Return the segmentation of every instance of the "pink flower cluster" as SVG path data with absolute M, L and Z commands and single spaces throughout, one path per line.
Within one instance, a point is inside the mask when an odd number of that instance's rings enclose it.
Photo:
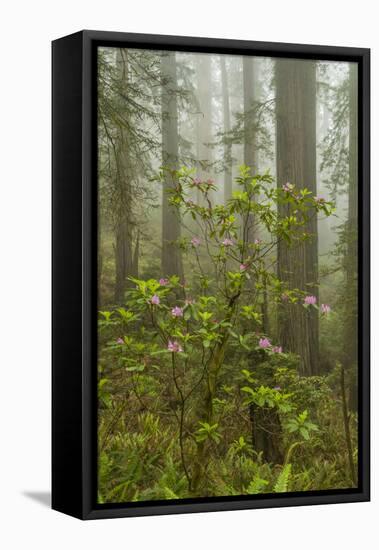
M 183 316 L 183 309 L 178 306 L 175 306 L 171 311 L 172 316 L 178 318 Z
M 248 269 L 248 265 L 243 263 L 241 265 L 240 263 L 239 270 L 240 268 L 240 272 L 244 272 Z
M 263 349 L 267 349 L 271 348 L 271 352 L 276 353 L 282 353 L 282 347 L 280 346 L 272 346 L 271 342 L 268 338 L 264 337 L 265 338 L 260 338 L 259 343 L 259 347 Z
M 321 310 L 322 314 L 328 315 L 331 311 L 331 307 L 327 304 L 321 304 Z
M 317 299 L 316 296 L 311 295 L 304 297 L 304 304 L 307 305 L 315 305 L 317 303 Z
M 233 246 L 234 245 L 234 241 L 233 240 L 229 238 L 225 238 L 222 242 L 223 245 L 227 247 L 229 246 Z
M 198 185 L 205 184 L 209 186 L 214 184 L 215 183 L 213 179 L 210 178 L 205 181 L 204 181 L 200 178 L 199 177 L 195 177 L 193 180 L 193 185 Z
M 169 280 L 166 278 L 163 278 L 159 279 L 159 284 L 162 286 L 167 286 L 169 284 Z
M 154 305 L 159 305 L 160 303 L 160 299 L 158 295 L 153 295 L 151 299 L 151 304 Z
M 286 193 L 287 193 L 291 196 L 296 200 L 299 200 L 301 197 L 301 195 L 295 193 L 295 186 L 292 184 L 288 182 L 283 185 L 282 186 L 282 190 Z
M 267 338 L 260 338 L 259 343 L 259 347 L 260 347 L 264 349 L 271 347 L 271 343 L 269 339 Z
M 192 246 L 196 247 L 200 246 L 201 242 L 201 240 L 197 237 L 193 237 L 191 240 L 191 242 Z
M 169 340 L 168 343 L 167 349 L 173 353 L 175 353 L 182 352 L 183 350 L 179 343 L 177 341 L 173 341 Z
M 282 186 L 283 191 L 288 192 L 286 193 L 291 193 L 293 190 L 294 189 L 294 185 L 288 182 L 283 185 Z

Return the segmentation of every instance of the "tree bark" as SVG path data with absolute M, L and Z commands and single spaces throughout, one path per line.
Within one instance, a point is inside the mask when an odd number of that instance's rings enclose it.
M 127 132 L 124 126 L 119 126 L 118 130 L 116 155 L 117 187 L 118 188 L 115 233 L 115 270 L 116 274 L 115 287 L 115 303 L 123 303 L 125 291 L 127 284 L 127 277 L 132 274 L 132 266 L 133 262 L 132 255 L 131 184 L 131 170 Z M 119 85 L 120 90 L 126 90 L 128 85 L 128 51 L 119 49 L 117 53 L 116 62 L 118 71 Z M 127 111 L 125 110 L 125 117 L 127 117 Z
M 141 231 L 137 230 L 137 235 L 136 237 L 134 250 L 133 257 L 133 276 L 137 278 L 139 277 L 139 263 L 140 243 L 140 232 Z
M 316 88 L 315 63 L 311 61 L 283 59 L 276 61 L 276 108 L 277 130 L 276 134 L 277 160 L 277 182 L 279 187 L 288 182 L 299 188 L 306 188 L 316 195 Z M 278 331 L 279 339 L 285 350 L 298 354 L 301 359 L 301 372 L 305 375 L 316 375 L 319 371 L 319 321 L 317 309 L 304 309 L 300 304 L 291 305 L 285 304 L 278 311 Z M 318 249 L 317 216 L 310 218 L 303 230 L 311 234 L 311 239 L 289 246 L 284 241 L 278 244 L 278 277 L 291 289 L 299 289 L 305 291 L 307 295 L 314 295 L 318 300 Z M 288 206 L 279 206 L 279 216 L 288 216 Z
M 181 254 L 178 243 L 181 233 L 180 220 L 178 211 L 169 203 L 170 196 L 169 191 L 176 185 L 176 178 L 168 171 L 178 169 L 179 154 L 178 143 L 179 138 L 178 129 L 177 86 L 177 73 L 175 52 L 169 52 L 161 57 L 162 82 L 162 159 L 163 167 L 166 168 L 163 188 L 162 203 L 162 275 L 166 276 L 177 275 L 182 279 L 183 277 L 183 267 Z
M 229 133 L 231 129 L 230 101 L 229 92 L 228 77 L 226 69 L 226 65 L 225 56 L 221 55 L 220 58 L 222 93 L 223 114 L 224 130 L 225 138 L 224 149 L 224 202 L 226 203 L 232 196 L 232 145 L 230 141 Z
M 358 351 L 357 347 L 358 331 L 357 277 L 358 279 L 357 242 L 358 212 L 357 205 L 358 171 L 358 147 L 357 124 L 358 119 L 357 108 L 357 95 L 358 85 L 356 64 L 351 63 L 349 77 L 349 180 L 348 203 L 348 217 L 346 231 L 346 238 L 347 242 L 345 263 L 346 277 L 344 343 L 345 363 L 351 380 L 349 385 L 350 389 L 349 404 L 351 408 L 357 410 L 357 361 Z
M 284 460 L 283 447 L 283 432 L 278 412 L 275 408 L 261 407 L 252 404 L 249 408 L 249 412 L 252 428 L 252 438 L 253 446 L 256 452 L 262 453 L 262 457 L 265 462 L 275 464 L 282 464 Z
M 257 84 L 255 60 L 248 56 L 243 56 L 243 86 L 244 108 L 244 164 L 249 167 L 252 175 L 258 172 L 258 152 L 256 134 L 256 115 L 255 110 L 257 98 Z M 253 213 L 249 215 L 249 224 L 247 241 L 252 242 L 257 236 L 255 233 Z
M 252 174 L 257 171 L 257 162 L 258 158 L 257 149 L 255 125 L 255 118 L 254 109 L 256 105 L 257 97 L 257 86 L 256 79 L 255 60 L 248 56 L 243 56 L 243 85 L 244 107 L 244 161 L 245 165 L 249 166 Z
M 212 115 L 211 76 L 211 56 L 203 54 L 198 57 L 197 84 L 197 90 L 200 112 L 198 118 L 198 133 L 197 150 L 198 172 L 198 177 L 203 178 L 209 177 L 209 165 L 212 160 L 212 152 L 208 145 L 212 139 L 211 129 L 212 125 L 211 119 Z

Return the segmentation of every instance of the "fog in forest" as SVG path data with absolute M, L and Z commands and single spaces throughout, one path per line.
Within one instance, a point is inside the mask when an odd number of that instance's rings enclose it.
M 357 67 L 355 63 L 183 52 L 109 48 L 98 49 L 98 247 L 99 503 L 349 488 L 357 485 L 357 199 L 358 183 L 357 110 Z

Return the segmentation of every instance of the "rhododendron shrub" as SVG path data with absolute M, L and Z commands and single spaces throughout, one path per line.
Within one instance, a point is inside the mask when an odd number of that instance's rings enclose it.
M 257 435 L 256 419 L 270 419 L 278 429 L 277 441 L 282 453 L 269 455 L 288 461 L 298 445 L 308 449 L 322 429 L 324 419 L 311 414 L 312 398 L 306 404 L 293 388 L 300 378 L 297 373 L 298 358 L 282 346 L 273 327 L 268 327 L 267 302 L 274 313 L 280 307 L 319 308 L 316 297 L 308 294 L 306 289 L 290 289 L 276 276 L 276 245 L 283 239 L 292 247 L 312 237 L 306 233 L 307 220 L 321 212 L 328 217 L 333 211 L 332 204 L 304 189 L 298 189 L 289 182 L 278 188 L 270 174 L 251 175 L 248 168 L 242 167 L 231 199 L 225 204 L 216 204 L 213 199 L 218 184 L 213 180 L 202 181 L 185 168 L 172 172 L 175 185 L 170 191 L 170 204 L 180 212 L 183 230 L 181 240 L 176 245 L 182 249 L 186 280 L 163 273 L 156 279 L 131 278 L 124 307 L 100 313 L 99 328 L 100 406 L 113 411 L 110 422 L 100 416 L 100 450 L 109 447 L 111 436 L 122 417 L 126 431 L 128 402 L 139 403 L 142 424 L 149 413 L 149 436 L 132 439 L 114 438 L 111 451 L 121 456 L 124 448 L 128 450 L 125 467 L 133 479 L 114 491 L 125 499 L 163 498 L 161 492 L 139 492 L 157 469 L 166 474 L 171 463 L 177 489 L 172 498 L 232 493 L 270 491 L 274 478 L 271 471 L 259 474 L 257 465 L 265 463 L 264 450 L 258 448 L 252 433 Z M 223 487 L 225 468 L 235 470 L 237 455 L 240 477 L 233 489 Z M 325 320 L 334 314 L 328 304 L 320 304 L 320 317 Z M 119 393 L 112 403 L 110 389 L 115 379 Z M 278 216 L 278 205 L 287 205 L 287 217 Z M 103 471 L 115 467 L 104 459 Z M 310 385 L 320 382 L 311 379 Z

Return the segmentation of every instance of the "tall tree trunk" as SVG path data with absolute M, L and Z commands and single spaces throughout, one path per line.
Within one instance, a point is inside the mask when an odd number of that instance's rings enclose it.
M 243 87 L 244 109 L 244 164 L 250 168 L 251 174 L 257 173 L 258 169 L 258 154 L 256 134 L 256 105 L 258 88 L 257 83 L 255 61 L 251 56 L 243 56 Z M 249 217 L 248 241 L 252 243 L 255 237 L 254 218 L 251 213 Z
M 161 57 L 162 84 L 162 162 L 164 167 L 173 170 L 178 169 L 178 159 L 179 155 L 178 144 L 179 137 L 178 132 L 177 87 L 177 73 L 175 52 L 169 52 Z M 169 190 L 175 186 L 176 182 L 175 177 L 166 170 L 163 188 L 162 203 L 162 275 L 168 276 L 177 275 L 182 279 L 183 275 L 182 257 L 178 244 L 181 232 L 179 212 L 169 203 Z
M 224 147 L 224 198 L 225 204 L 232 196 L 232 145 L 229 134 L 231 127 L 230 104 L 228 80 L 228 77 L 226 69 L 226 62 L 225 57 L 223 54 L 220 58 L 222 93 L 223 115 L 225 140 Z
M 288 181 L 300 188 L 306 187 L 316 195 L 316 128 L 315 124 L 316 104 L 316 90 L 315 63 L 311 61 L 283 59 L 276 61 L 276 92 L 277 144 L 277 180 L 279 188 Z M 278 320 L 278 332 L 280 341 L 286 351 L 292 351 L 301 357 L 301 372 L 305 375 L 316 375 L 319 371 L 319 327 L 318 312 L 313 309 L 306 310 L 300 304 L 294 305 L 285 304 L 279 311 Z M 315 215 L 308 222 L 304 230 L 311 234 L 311 240 L 288 246 L 284 241 L 278 244 L 278 277 L 292 289 L 296 288 L 303 290 L 308 294 L 318 297 L 318 252 L 317 219 Z M 288 216 L 288 206 L 279 206 L 279 215 Z
M 346 277 L 346 285 L 345 300 L 346 306 L 344 320 L 344 340 L 345 364 L 348 369 L 350 380 L 350 407 L 356 409 L 357 407 L 357 358 L 358 352 L 357 348 L 358 328 L 357 323 L 358 315 L 357 292 L 358 265 L 357 256 L 357 235 L 358 215 L 357 204 L 358 170 L 357 105 L 357 91 L 358 87 L 357 74 L 357 65 L 351 62 L 349 77 L 349 180 L 348 203 L 348 218 L 346 226 L 346 236 L 347 242 L 345 263 Z
M 211 176 L 209 168 L 212 161 L 212 151 L 208 145 L 212 140 L 212 97 L 211 92 L 212 88 L 211 77 L 211 56 L 204 54 L 197 56 L 197 96 L 199 104 L 199 113 L 197 117 L 196 127 L 197 133 L 197 176 L 202 179 L 206 179 Z M 201 201 L 201 194 L 198 192 L 197 200 Z
M 117 186 L 118 189 L 115 234 L 115 269 L 116 273 L 115 288 L 115 303 L 122 303 L 124 299 L 124 295 L 127 284 L 127 277 L 132 274 L 132 234 L 131 191 L 131 165 L 130 161 L 127 131 L 124 126 L 119 126 L 118 131 L 116 156 Z M 128 52 L 124 49 L 118 49 L 116 59 L 120 89 L 126 90 L 128 85 Z M 128 116 L 125 109 L 124 117 Z
M 103 231 L 102 222 L 101 209 L 99 206 L 99 212 L 97 234 L 97 245 L 98 249 L 97 260 L 97 308 L 100 309 L 103 303 L 103 292 L 102 294 L 103 286 L 103 252 L 102 237 Z
M 141 231 L 137 230 L 137 235 L 136 237 L 134 250 L 133 257 L 133 276 L 137 278 L 139 277 L 139 263 L 140 243 L 140 232 Z
M 335 220 L 333 216 L 329 216 L 319 220 L 318 226 L 319 238 L 319 254 L 321 255 L 326 254 L 330 250 L 331 240 L 335 234 L 334 230 Z M 331 121 L 331 115 L 325 100 L 324 102 L 320 101 L 318 105 L 319 109 L 318 118 L 318 125 L 316 129 L 317 142 L 321 144 L 328 134 Z M 319 158 L 317 158 L 318 173 L 317 174 L 318 181 L 322 182 L 322 173 L 320 167 L 322 160 L 322 151 L 317 151 Z M 338 210 L 338 195 L 334 189 L 335 198 L 334 198 L 336 207 Z
M 268 407 L 260 407 L 252 403 L 249 407 L 249 413 L 252 429 L 252 439 L 254 450 L 262 455 L 263 460 L 268 463 L 278 464 L 282 464 L 284 460 L 283 445 L 283 432 L 279 415 L 277 409 Z
M 257 160 L 258 156 L 257 151 L 256 135 L 255 126 L 256 122 L 255 109 L 257 98 L 257 91 L 256 74 L 255 61 L 252 57 L 244 56 L 243 59 L 243 86 L 244 108 L 244 163 L 251 168 L 251 174 L 257 171 Z

